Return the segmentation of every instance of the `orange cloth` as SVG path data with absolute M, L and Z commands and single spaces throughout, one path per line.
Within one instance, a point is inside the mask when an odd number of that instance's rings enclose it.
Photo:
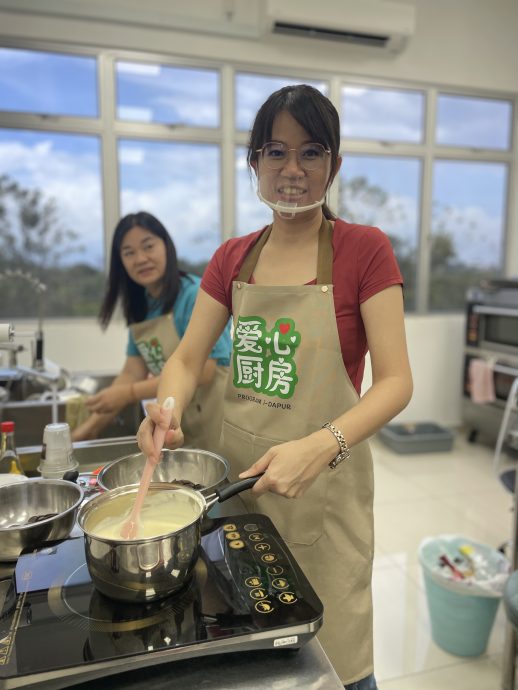
M 475 358 L 470 361 L 469 368 L 469 378 L 471 399 L 474 403 L 481 404 L 489 403 L 495 401 L 494 376 L 492 363 L 482 359 Z

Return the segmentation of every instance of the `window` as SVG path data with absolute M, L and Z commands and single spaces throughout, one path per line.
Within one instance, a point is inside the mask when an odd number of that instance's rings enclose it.
M 342 116 L 341 120 L 342 136 L 356 139 L 360 139 L 417 143 L 423 141 L 424 123 L 424 96 L 422 92 L 354 86 L 345 86 L 342 90 Z
M 432 310 L 462 309 L 465 303 L 465 294 L 468 287 L 478 284 L 482 279 L 498 277 L 502 270 L 507 180 L 507 168 L 504 164 L 442 160 L 435 163 L 434 170 L 432 227 L 430 256 L 431 270 L 430 295 L 430 306 Z
M 235 97 L 236 107 L 235 120 L 237 129 L 247 131 L 251 129 L 255 115 L 262 104 L 270 94 L 283 87 L 288 85 L 304 83 L 316 88 L 326 95 L 328 90 L 326 82 L 311 80 L 303 80 L 286 77 L 274 77 L 255 74 L 237 73 L 235 79 Z
M 340 196 L 339 215 L 351 222 L 380 227 L 389 236 L 405 281 L 405 308 L 411 310 L 415 308 L 416 267 L 419 227 L 421 181 L 421 164 L 419 160 L 406 158 L 377 156 L 345 155 L 340 172 Z
M 512 122 L 512 107 L 511 102 L 492 99 L 473 98 L 440 94 L 438 100 L 436 139 L 438 144 L 443 145 L 483 149 L 506 150 L 510 149 Z
M 0 48 L 0 110 L 41 114 L 46 115 L 63 115 L 81 117 L 96 117 L 98 113 L 96 61 L 94 57 L 76 56 L 34 51 Z
M 44 301 L 45 316 L 76 315 L 92 315 L 97 313 L 104 282 L 103 266 L 104 258 L 103 245 L 104 241 L 100 171 L 100 145 L 98 137 L 1 129 L 0 134 L 0 274 L 5 275 L 5 271 L 14 268 L 31 275 L 47 286 Z M 1 282 L 0 317 L 33 317 L 37 315 L 34 294 L 26 281 L 4 277 Z
M 270 94 L 288 84 L 308 83 L 333 99 L 340 116 L 343 166 L 329 194 L 329 207 L 347 220 L 378 225 L 390 238 L 404 276 L 406 310 L 463 310 L 465 289 L 483 278 L 502 276 L 505 253 L 509 174 L 516 157 L 512 139 L 514 97 L 487 93 L 455 94 L 415 84 L 397 84 L 371 79 L 365 84 L 344 74 L 317 73 L 286 75 L 272 64 L 269 75 L 238 69 L 231 64 L 140 53 L 79 49 L 76 55 L 39 44 L 37 50 L 11 47 L 0 48 L 0 272 L 16 267 L 47 284 L 45 315 L 97 315 L 104 286 L 106 257 L 115 218 L 143 209 L 156 215 L 172 234 L 182 266 L 200 274 L 224 237 L 252 232 L 272 221 L 272 211 L 257 198 L 255 181 L 246 164 L 247 137 L 258 109 Z M 31 292 L 0 277 L 3 300 L 0 315 L 11 318 L 36 315 Z M 233 98 L 226 92 L 233 83 Z
M 220 163 L 220 148 L 213 145 L 186 143 L 173 143 L 127 140 L 120 140 L 118 149 L 120 172 L 121 215 L 142 210 L 150 212 L 158 218 L 170 232 L 183 267 L 200 274 L 221 242 L 219 169 Z
M 259 229 L 267 224 L 272 222 L 272 210 L 259 200 L 256 190 L 256 179 L 254 175 L 251 176 L 249 170 L 247 163 L 247 149 L 244 147 L 236 147 L 235 155 L 236 167 L 236 184 L 237 192 L 235 196 L 236 200 L 236 224 L 235 235 L 243 235 Z
M 116 63 L 117 89 L 117 117 L 122 120 L 159 123 L 177 126 L 218 127 L 220 123 L 219 100 L 219 73 L 213 70 L 207 70 L 171 67 L 163 65 L 120 61 Z
M 484 279 L 501 276 L 503 267 L 509 157 L 513 108 L 511 100 L 436 94 L 434 88 L 426 91 L 362 87 L 356 84 L 342 86 L 342 128 L 344 159 L 340 175 L 340 213 L 348 220 L 377 225 L 389 235 L 405 279 L 405 308 L 438 311 L 464 309 L 466 289 Z M 423 178 L 422 171 L 426 164 L 432 172 L 425 195 L 433 197 L 431 213 L 424 216 L 421 209 Z M 435 132 L 427 137 L 424 116 L 427 96 L 436 103 Z M 440 159 L 444 152 L 440 145 L 461 149 L 455 159 Z M 480 161 L 480 149 L 493 152 L 490 160 Z M 418 266 L 429 266 L 428 279 L 418 273 Z M 408 155 L 414 148 L 415 156 Z

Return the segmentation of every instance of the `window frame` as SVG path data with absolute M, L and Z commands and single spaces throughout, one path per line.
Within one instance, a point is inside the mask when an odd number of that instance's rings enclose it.
M 463 88 L 420 82 L 366 77 L 336 71 L 281 68 L 240 61 L 188 58 L 170 54 L 117 49 L 110 50 L 82 45 L 64 45 L 56 42 L 2 39 L 1 47 L 96 57 L 97 62 L 99 118 L 85 118 L 0 111 L 0 128 L 97 135 L 101 142 L 101 180 L 104 226 L 105 272 L 107 267 L 113 231 L 120 217 L 117 147 L 119 139 L 143 139 L 215 144 L 220 146 L 221 203 L 220 222 L 222 242 L 233 236 L 236 216 L 235 199 L 235 147 L 247 145 L 247 133 L 235 128 L 235 76 L 242 73 L 328 82 L 328 95 L 341 115 L 341 89 L 345 86 L 417 91 L 424 92 L 424 133 L 422 143 L 406 143 L 363 140 L 341 137 L 341 154 L 370 155 L 420 158 L 422 162 L 421 203 L 419 211 L 420 225 L 416 272 L 416 304 L 412 314 L 428 314 L 430 272 L 428 247 L 431 236 L 432 185 L 433 165 L 436 159 L 505 163 L 508 167 L 503 244 L 503 270 L 506 274 L 506 247 L 510 245 L 511 192 L 516 182 L 516 152 L 518 98 L 515 94 L 485 89 Z M 116 63 L 126 61 L 217 70 L 220 74 L 220 127 L 214 128 L 172 126 L 155 123 L 140 123 L 116 120 Z M 481 149 L 446 146 L 434 143 L 438 94 L 502 100 L 511 103 L 513 125 L 509 150 Z M 329 192 L 329 201 L 332 208 L 336 208 L 338 199 L 338 181 L 334 182 Z

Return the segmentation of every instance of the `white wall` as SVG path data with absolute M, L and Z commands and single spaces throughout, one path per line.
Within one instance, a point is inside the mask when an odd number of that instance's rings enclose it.
M 402 0 L 416 6 L 417 30 L 407 49 L 399 55 L 389 55 L 371 50 L 272 36 L 261 41 L 192 33 L 152 27 L 156 23 L 166 26 L 171 23 L 170 11 L 184 11 L 186 3 L 167 0 L 147 0 L 144 28 L 131 23 L 142 5 L 136 0 L 92 0 L 88 2 L 47 0 L 0 0 L 0 38 L 62 41 L 73 43 L 235 61 L 262 66 L 266 72 L 269 65 L 285 66 L 287 70 L 319 70 L 433 84 L 494 90 L 514 94 L 518 92 L 518 46 L 516 39 L 518 4 L 515 0 Z M 443 424 L 454 425 L 460 423 L 460 394 L 464 317 L 460 315 L 408 317 L 406 321 L 410 356 L 415 380 L 415 397 L 399 419 L 403 421 L 433 420 Z M 122 324 L 112 324 L 105 335 L 92 320 L 56 321 L 45 324 L 46 356 L 71 370 L 117 370 L 123 360 L 126 336 Z M 125 4 L 130 9 L 120 23 L 42 15 L 65 5 L 72 16 L 84 7 L 98 7 L 104 18 Z M 510 216 L 511 251 L 507 257 L 507 275 L 518 275 L 518 204 L 513 197 Z M 222 6 L 213 0 L 191 1 L 189 6 L 199 9 L 199 16 L 209 16 Z M 247 0 L 252 15 L 263 0 Z M 240 8 L 245 0 L 237 0 Z M 36 6 L 40 14 L 31 12 Z
M 408 316 L 405 321 L 409 354 L 414 382 L 414 393 L 411 403 L 395 420 L 399 422 L 433 421 L 448 426 L 457 426 L 461 421 L 461 388 L 462 384 L 464 331 L 465 319 L 463 315 Z M 371 385 L 370 369 L 367 362 L 362 393 Z
M 410 359 L 414 378 L 415 393 L 410 404 L 396 420 L 404 422 L 430 420 L 449 426 L 458 425 L 460 420 L 462 352 L 464 317 L 459 315 L 435 316 L 409 316 L 406 320 L 406 326 Z M 124 359 L 127 335 L 122 322 L 113 322 L 104 334 L 98 325 L 88 319 L 64 320 L 55 319 L 44 323 L 45 345 L 45 356 L 69 371 L 94 371 L 113 374 L 119 370 Z M 35 324 L 31 322 L 17 322 L 15 326 L 18 331 L 33 329 Z M 20 354 L 19 362 L 30 366 L 30 351 Z M 369 366 L 367 363 L 363 391 L 369 386 L 371 381 Z M 17 343 L 29 345 L 29 338 L 16 338 Z

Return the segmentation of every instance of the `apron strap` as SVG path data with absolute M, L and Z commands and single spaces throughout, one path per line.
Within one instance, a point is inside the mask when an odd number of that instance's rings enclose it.
M 333 258 L 333 248 L 332 244 L 333 226 L 329 220 L 323 217 L 319 232 L 318 252 L 317 261 L 317 272 L 316 285 L 329 284 L 330 286 L 333 282 L 332 278 Z
M 329 220 L 323 216 L 321 225 L 319 229 L 316 284 L 332 284 L 333 247 L 332 242 L 333 227 Z M 261 252 L 271 233 L 272 225 L 269 225 L 263 232 L 246 257 L 236 278 L 236 281 L 248 283 L 253 273 Z
M 241 282 L 248 283 L 252 275 L 258 260 L 259 256 L 271 233 L 272 225 L 269 225 L 263 232 L 245 258 L 237 277 L 236 280 Z

